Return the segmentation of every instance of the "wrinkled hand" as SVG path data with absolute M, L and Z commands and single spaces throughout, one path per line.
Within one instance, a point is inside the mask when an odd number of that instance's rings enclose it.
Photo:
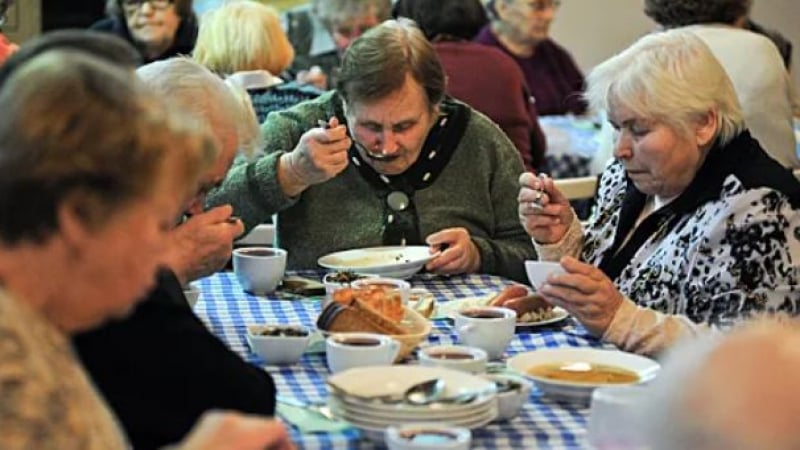
M 600 269 L 571 257 L 565 257 L 561 259 L 561 266 L 566 270 L 567 274 L 552 274 L 548 276 L 547 281 L 541 288 L 539 292 L 547 301 L 555 305 L 560 306 L 572 314 L 592 334 L 599 337 L 603 335 L 611 323 L 624 298 L 613 283 Z
M 168 258 L 168 263 L 170 267 L 176 274 L 182 283 L 186 283 L 202 277 L 210 275 L 223 268 L 231 255 L 234 240 L 244 232 L 244 226 L 240 220 L 231 221 L 232 207 L 228 205 L 223 205 L 192 216 L 188 220 L 174 228 L 171 232 L 171 246 Z
M 352 143 L 347 134 L 346 126 L 339 124 L 338 118 L 332 117 L 328 123 L 328 128 L 317 127 L 311 129 L 302 135 L 297 145 L 293 151 L 282 155 L 279 168 L 279 175 L 284 192 L 291 197 L 297 195 L 309 186 L 327 181 L 340 173 L 348 166 L 348 156 L 347 152 Z
M 527 172 L 519 176 L 519 183 L 521 187 L 518 197 L 519 204 L 518 209 L 520 220 L 527 233 L 538 243 L 543 244 L 555 243 L 561 240 L 566 233 L 574 217 L 574 213 L 567 198 L 555 187 L 552 179 L 546 176 L 537 177 L 531 173 Z
M 481 261 L 480 253 L 476 245 L 472 240 L 468 231 L 463 227 L 445 229 L 430 235 L 426 238 L 426 243 L 431 247 L 433 252 L 441 251 L 440 255 L 431 260 L 426 266 L 428 271 L 439 274 L 450 274 L 475 273 L 480 269 Z
M 217 412 L 213 411 L 204 414 L 184 441 L 177 448 L 181 450 L 215 450 L 219 449 L 236 450 L 291 450 L 295 448 L 291 443 L 285 428 L 280 422 L 271 419 L 231 412 Z
M 327 75 L 322 71 L 320 67 L 315 65 L 308 70 L 299 71 L 296 76 L 296 81 L 301 84 L 310 84 L 321 90 L 327 90 L 328 80 Z

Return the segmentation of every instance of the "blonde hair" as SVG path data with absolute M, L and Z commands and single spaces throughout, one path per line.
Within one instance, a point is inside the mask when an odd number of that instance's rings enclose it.
M 277 76 L 290 65 L 294 57 L 294 50 L 281 26 L 279 16 L 274 8 L 249 0 L 228 1 L 221 6 L 203 15 L 201 19 L 198 36 L 193 53 L 194 59 L 220 75 L 229 75 L 239 71 L 266 70 Z
M 688 134 L 690 125 L 704 117 L 713 109 L 718 113 L 717 136 L 721 144 L 727 143 L 745 128 L 743 115 L 732 83 L 724 69 L 704 42 L 690 31 L 679 29 L 674 29 L 645 36 L 628 48 L 597 66 L 587 77 L 588 85 L 585 96 L 593 109 L 605 111 L 621 106 L 629 109 L 637 116 L 663 123 L 684 135 Z

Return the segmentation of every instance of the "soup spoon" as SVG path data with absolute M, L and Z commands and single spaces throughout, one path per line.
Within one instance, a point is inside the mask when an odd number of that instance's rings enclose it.
M 437 401 L 443 393 L 445 388 L 445 383 L 443 379 L 439 378 L 434 378 L 417 383 L 409 387 L 403 393 L 399 393 L 371 396 L 365 396 L 352 393 L 329 381 L 327 383 L 329 387 L 340 395 L 349 397 L 364 401 L 371 401 L 392 404 L 402 403 L 404 402 L 415 405 L 426 405 Z

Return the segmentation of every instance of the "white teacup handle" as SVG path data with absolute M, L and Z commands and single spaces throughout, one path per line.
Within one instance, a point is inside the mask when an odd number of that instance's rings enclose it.
M 460 335 L 461 334 L 467 334 L 471 332 L 476 328 L 473 324 L 466 324 L 457 329 Z
M 389 358 L 389 362 L 394 362 L 396 359 L 400 351 L 401 347 L 401 346 L 400 342 L 394 339 L 391 339 L 388 346 L 390 350 L 392 355 L 390 359 Z

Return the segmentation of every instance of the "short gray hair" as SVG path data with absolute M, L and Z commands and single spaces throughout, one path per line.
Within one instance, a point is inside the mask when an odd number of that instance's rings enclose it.
M 716 110 L 718 115 L 717 137 L 723 145 L 727 143 L 745 128 L 743 116 L 734 88 L 724 69 L 704 42 L 690 31 L 681 28 L 645 35 L 630 47 L 595 67 L 588 76 L 585 96 L 593 109 L 600 111 L 609 111 L 615 106 L 623 106 L 632 110 L 635 115 L 665 124 L 684 135 L 688 134 L 690 125 L 704 117 L 710 110 Z
M 749 13 L 752 0 L 644 0 L 644 13 L 663 27 L 670 28 L 696 24 L 715 23 L 732 24 Z
M 232 131 L 236 134 L 239 148 L 246 154 L 251 154 L 258 145 L 258 123 L 249 98 L 246 92 L 230 83 L 226 83 L 218 76 L 197 62 L 186 57 L 175 57 L 164 60 L 156 61 L 140 67 L 136 72 L 140 79 L 154 92 L 166 99 L 170 103 L 182 109 L 195 120 L 212 130 L 215 135 Z
M 361 16 L 374 12 L 376 17 L 379 22 L 389 19 L 391 15 L 391 0 L 312 0 L 311 5 L 311 10 L 314 14 L 326 28 L 331 29 L 336 23 L 348 20 L 354 17 Z

